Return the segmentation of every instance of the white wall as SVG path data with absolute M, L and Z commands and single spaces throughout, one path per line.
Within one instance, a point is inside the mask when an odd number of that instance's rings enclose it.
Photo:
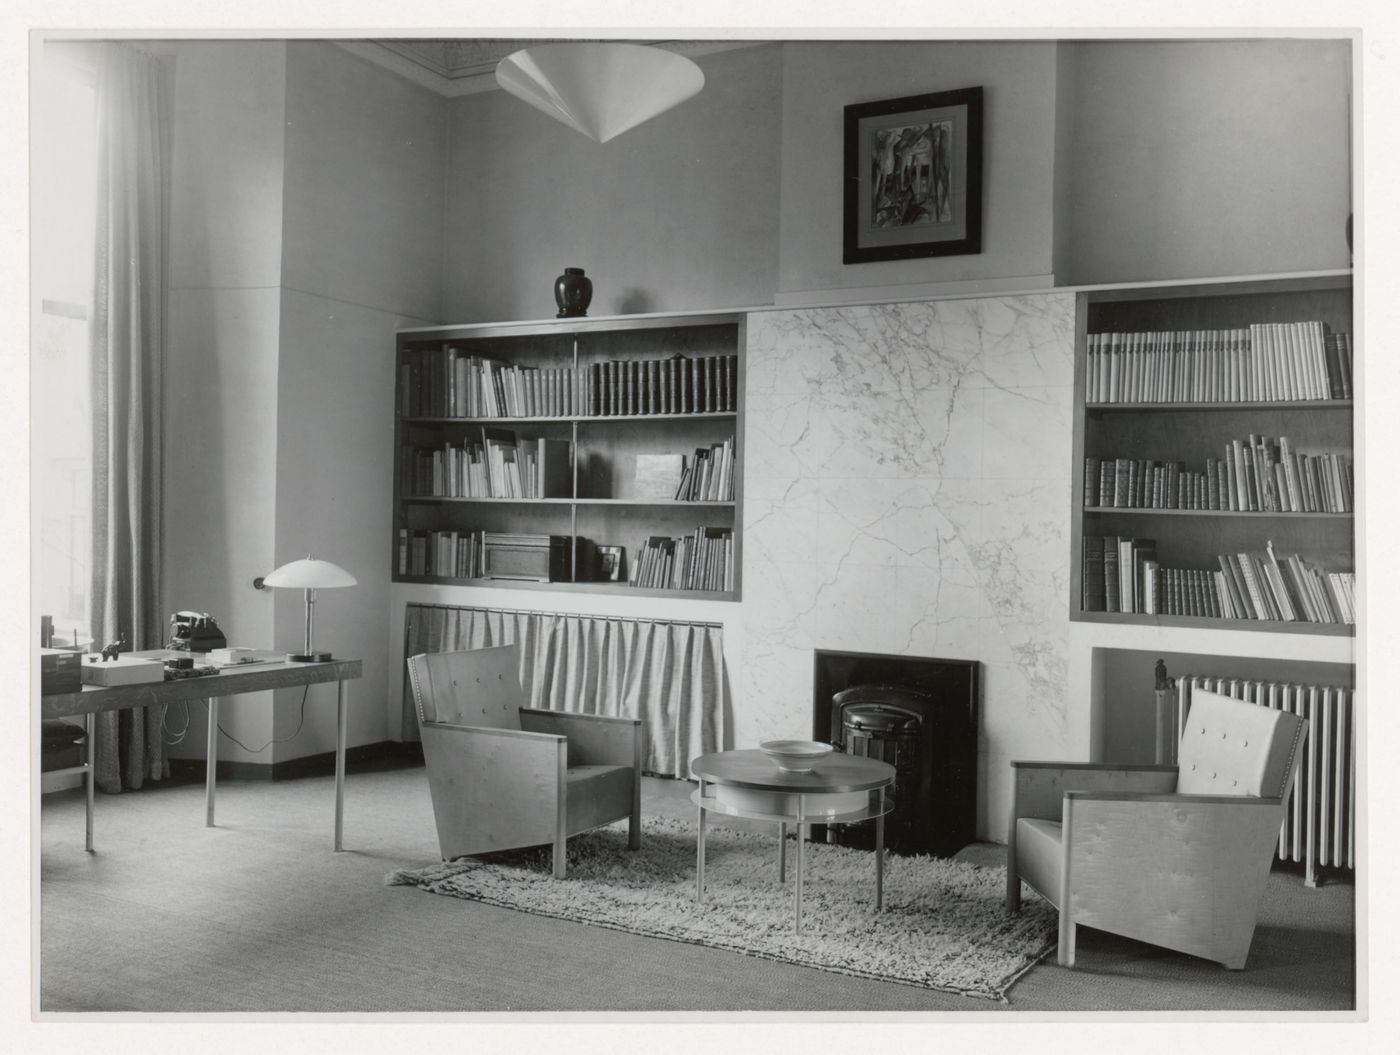
M 277 42 L 189 42 L 174 48 L 171 185 L 165 442 L 163 604 L 168 612 L 188 608 L 213 614 L 232 644 L 266 648 L 272 644 L 272 601 L 251 588 L 251 581 L 274 567 L 276 430 L 269 425 L 279 417 L 278 382 L 284 157 L 285 45 Z M 272 696 L 261 693 L 245 696 L 221 715 L 221 726 L 252 747 L 272 737 Z M 170 752 L 173 757 L 204 756 L 204 709 L 191 706 L 191 731 Z M 239 761 L 259 760 L 225 740 L 220 756 Z
M 394 331 L 438 320 L 447 106 L 441 98 L 326 43 L 221 41 L 172 44 L 176 74 L 172 148 L 170 342 L 167 372 L 165 605 L 214 613 L 231 644 L 292 650 L 303 641 L 303 598 L 295 591 L 255 591 L 252 579 L 311 550 L 348 568 L 361 580 L 358 588 L 324 592 L 318 603 L 317 644 L 365 660 L 364 678 L 352 687 L 350 745 L 386 740 L 383 614 L 388 604 Z M 243 697 L 221 714 L 222 727 L 252 748 L 292 734 L 299 719 L 298 693 L 286 692 L 274 710 L 271 693 Z M 334 750 L 334 689 L 313 688 L 304 729 L 293 738 L 255 754 L 221 741 L 221 758 L 265 764 Z M 198 713 L 189 734 L 171 754 L 200 757 L 205 743 Z
M 388 606 L 393 450 L 394 333 L 399 328 L 434 322 L 439 311 L 446 120 L 445 101 L 326 42 L 295 42 L 287 47 L 286 160 L 281 321 L 279 339 L 275 544 L 278 564 L 312 553 L 350 569 L 359 586 L 320 592 L 317 603 L 316 646 L 364 660 L 363 678 L 350 686 L 349 745 L 385 741 L 386 658 L 382 646 L 383 614 Z M 334 689 L 312 689 L 323 704 L 308 709 L 302 734 L 274 747 L 274 762 L 334 750 Z M 276 646 L 288 649 L 298 646 L 304 635 L 303 599 L 298 591 L 276 591 Z M 298 692 L 281 693 L 276 734 L 289 737 L 299 719 Z
M 1277 39 L 1245 41 L 1078 42 L 1072 49 L 1075 124 L 1069 185 L 1070 267 L 1064 281 L 1080 284 L 1286 272 L 1349 267 L 1344 225 L 1350 209 L 1348 151 L 1349 42 Z

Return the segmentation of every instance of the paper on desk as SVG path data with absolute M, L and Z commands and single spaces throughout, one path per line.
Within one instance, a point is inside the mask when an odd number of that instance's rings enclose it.
M 280 663 L 286 661 L 286 652 L 236 647 L 211 650 L 207 655 L 208 662 L 222 669 L 269 663 Z

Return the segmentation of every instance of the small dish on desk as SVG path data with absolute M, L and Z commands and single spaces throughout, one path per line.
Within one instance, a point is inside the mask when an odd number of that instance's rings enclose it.
M 832 753 L 834 747 L 827 743 L 803 740 L 774 740 L 761 743 L 759 747 L 761 751 L 776 762 L 780 771 L 799 773 L 811 771 L 817 761 Z

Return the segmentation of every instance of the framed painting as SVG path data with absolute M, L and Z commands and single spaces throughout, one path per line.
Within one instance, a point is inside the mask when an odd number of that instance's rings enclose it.
M 597 547 L 598 573 L 598 581 L 624 581 L 624 547 L 604 545 Z
M 981 86 L 845 106 L 844 213 L 843 260 L 845 264 L 981 252 L 983 95 Z

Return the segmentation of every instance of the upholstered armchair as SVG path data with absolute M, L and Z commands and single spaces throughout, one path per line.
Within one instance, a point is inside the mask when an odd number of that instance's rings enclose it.
M 1008 838 L 1007 909 L 1018 911 L 1023 880 L 1059 909 L 1058 963 L 1074 966 L 1076 926 L 1085 925 L 1243 969 L 1251 943 L 1261 898 L 1278 841 L 1287 791 L 1296 774 L 1308 723 L 1297 716 L 1200 690 L 1194 692 L 1179 746 L 1177 766 L 1125 766 L 1039 762 L 1013 762 L 1014 787 Z
M 624 817 L 629 817 L 629 847 L 640 847 L 640 795 L 643 731 L 639 720 L 525 708 L 516 645 L 412 656 L 407 662 L 419 723 L 442 859 L 537 845 L 553 845 L 553 876 L 565 877 L 567 837 Z

